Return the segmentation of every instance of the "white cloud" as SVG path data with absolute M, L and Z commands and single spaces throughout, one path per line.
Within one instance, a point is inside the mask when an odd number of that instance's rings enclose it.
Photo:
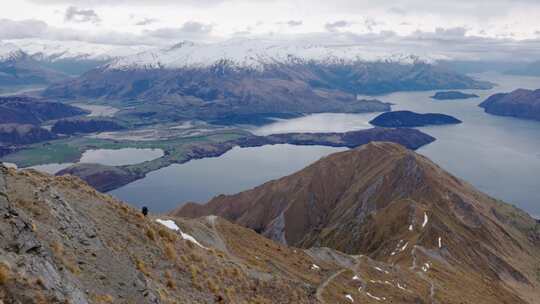
M 97 24 L 101 22 L 101 20 L 97 13 L 94 10 L 90 9 L 80 9 L 76 7 L 72 6 L 71 6 L 66 9 L 64 17 L 65 21 L 72 22 L 88 22 L 92 23 Z
M 136 22 L 135 21 L 135 25 L 139 26 L 143 26 L 155 23 L 159 21 L 158 19 L 150 18 L 145 18 L 143 19 Z
M 203 40 L 208 39 L 213 29 L 213 25 L 194 21 L 189 21 L 184 23 L 181 27 L 173 28 L 160 28 L 153 30 L 148 30 L 143 32 L 144 35 L 154 38 L 169 39 L 180 41 L 181 40 Z
M 352 24 L 351 22 L 344 20 L 338 20 L 340 21 L 330 22 L 325 24 L 325 29 L 330 32 L 335 32 L 340 30 L 351 26 Z

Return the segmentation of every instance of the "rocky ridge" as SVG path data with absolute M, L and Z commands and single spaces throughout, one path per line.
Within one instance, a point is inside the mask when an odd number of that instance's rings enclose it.
M 356 149 L 331 155 L 294 174 L 234 195 L 221 195 L 202 205 L 189 203 L 170 214 L 177 216 L 197 217 L 214 214 L 253 229 L 268 237 L 281 243 L 304 248 L 317 247 L 328 247 L 350 254 L 361 254 L 396 267 L 413 270 L 430 283 L 431 302 L 446 303 L 535 303 L 538 296 L 540 251 L 539 242 L 540 226 L 535 220 L 522 211 L 487 196 L 466 183 L 452 176 L 427 159 L 398 145 L 386 143 L 372 143 Z M 381 266 L 380 273 L 385 274 L 385 268 Z

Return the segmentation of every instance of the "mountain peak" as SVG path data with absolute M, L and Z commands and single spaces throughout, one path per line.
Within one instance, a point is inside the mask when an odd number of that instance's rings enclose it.
M 528 275 L 531 264 L 540 261 L 540 253 L 534 240 L 540 236 L 536 222 L 527 215 L 478 191 L 468 184 L 454 177 L 423 156 L 392 143 L 375 142 L 365 146 L 328 156 L 294 174 L 234 195 L 221 195 L 203 205 L 187 204 L 171 214 L 178 216 L 195 217 L 212 214 L 222 216 L 241 225 L 251 228 L 274 240 L 293 246 L 307 248 L 314 247 L 328 247 L 351 254 L 363 254 L 380 261 L 426 273 L 436 268 L 437 273 L 449 273 L 460 269 L 465 272 L 474 271 L 488 274 L 495 280 L 525 289 L 540 284 L 534 277 Z M 527 258 L 515 259 L 514 255 L 523 255 L 523 248 L 530 250 Z

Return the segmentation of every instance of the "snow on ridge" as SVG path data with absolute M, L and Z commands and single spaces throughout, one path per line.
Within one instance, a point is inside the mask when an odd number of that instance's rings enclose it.
M 22 50 L 15 45 L 11 43 L 7 43 L 0 41 L 0 61 L 5 61 L 19 56 L 23 53 Z
M 157 222 L 161 224 L 174 231 L 179 232 L 181 237 L 185 240 L 187 240 L 202 248 L 207 249 L 206 247 L 201 244 L 192 236 L 188 234 L 181 231 L 181 230 L 176 223 L 172 220 L 168 220 L 156 219 L 156 223 Z
M 396 53 L 383 53 L 379 50 L 374 50 L 365 45 L 344 46 L 315 44 L 303 42 L 282 41 L 278 42 L 269 40 L 257 39 L 234 39 L 223 42 L 202 44 L 183 42 L 166 48 L 156 49 L 117 59 L 107 66 L 110 70 L 152 69 L 167 68 L 171 69 L 208 67 L 220 63 L 226 63 L 233 67 L 263 70 L 266 66 L 276 64 L 287 64 L 313 62 L 330 64 L 335 63 L 350 63 L 359 61 L 370 62 L 388 62 L 404 64 L 412 64 L 419 61 L 426 62 L 435 61 L 429 58 L 421 58 L 411 55 Z
M 4 41 L 16 47 L 36 59 L 41 60 L 56 61 L 66 59 L 85 60 L 108 61 L 113 59 L 132 55 L 152 49 L 153 47 L 143 45 L 133 46 L 127 46 L 93 43 L 78 41 L 60 41 L 41 39 L 13 39 Z

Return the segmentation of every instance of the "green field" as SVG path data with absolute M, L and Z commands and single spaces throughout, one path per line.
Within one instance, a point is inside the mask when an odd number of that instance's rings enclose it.
M 99 149 L 143 148 L 162 149 L 166 155 L 162 158 L 167 158 L 167 162 L 181 161 L 185 156 L 185 146 L 200 143 L 216 143 L 223 142 L 243 137 L 247 135 L 246 131 L 236 130 L 229 130 L 225 131 L 217 131 L 207 135 L 168 140 L 146 141 L 123 141 L 103 139 L 97 139 L 85 137 L 73 137 L 30 145 L 19 151 L 0 158 L 0 161 L 14 163 L 21 167 L 26 167 L 44 164 L 56 163 L 77 162 L 86 150 Z M 165 159 L 157 159 L 157 163 Z

